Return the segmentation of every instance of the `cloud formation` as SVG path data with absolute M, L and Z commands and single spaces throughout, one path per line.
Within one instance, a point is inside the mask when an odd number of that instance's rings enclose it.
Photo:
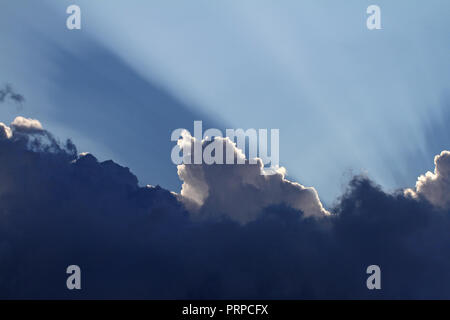
M 16 103 L 22 104 L 25 100 L 24 96 L 14 91 L 11 85 L 8 84 L 3 87 L 5 88 L 0 89 L 0 103 L 10 100 Z
M 405 190 L 405 194 L 416 198 L 423 197 L 436 206 L 446 209 L 450 209 L 450 151 L 442 151 L 440 155 L 436 155 L 434 159 L 435 168 L 433 172 L 428 171 L 423 175 L 419 176 L 416 185 L 415 190 L 411 189 Z
M 287 180 L 285 176 L 286 171 L 283 167 L 277 170 L 275 174 L 265 174 L 262 159 L 256 158 L 256 164 L 251 164 L 239 148 L 229 138 L 216 137 L 214 141 L 202 140 L 202 151 L 214 142 L 223 146 L 223 162 L 225 164 L 226 150 L 232 150 L 235 159 L 234 163 L 238 163 L 237 158 L 241 160 L 239 165 L 221 164 L 182 164 L 177 166 L 179 178 L 183 181 L 180 200 L 185 203 L 187 207 L 199 217 L 204 218 L 217 218 L 224 216 L 240 223 L 247 223 L 256 219 L 263 209 L 269 206 L 283 204 L 295 209 L 302 211 L 305 217 L 313 216 L 322 217 L 329 214 L 324 208 L 315 189 Z M 179 146 L 187 146 L 188 151 L 195 142 L 195 138 L 185 132 L 179 142 Z
M 43 131 L 43 128 L 40 122 L 37 120 L 29 118 L 25 118 L 21 116 L 17 116 L 11 124 L 11 126 L 15 127 L 16 131 L 17 130 L 34 132 Z
M 67 152 L 73 156 L 77 151 L 75 146 L 69 138 L 64 144 L 63 144 L 49 132 L 43 128 L 41 123 L 37 120 L 20 116 L 18 116 L 13 121 L 9 127 L 0 122 L 0 138 L 6 138 L 10 140 L 10 142 L 16 144 L 25 150 L 33 151 L 59 154 Z
M 290 185 L 278 175 L 272 180 L 256 177 L 258 167 L 242 166 L 225 172 L 218 168 L 185 168 L 185 178 L 194 189 L 188 192 L 199 192 L 191 177 L 199 172 L 209 191 L 201 210 L 211 219 L 191 219 L 199 213 L 187 211 L 177 195 L 157 186 L 139 187 L 137 178 L 128 169 L 110 161 L 100 162 L 88 152 L 78 155 L 75 146 L 69 140 L 62 144 L 41 126 L 40 130 L 22 130 L 21 126 L 0 124 L 0 298 L 168 298 L 173 299 L 256 298 L 310 298 L 450 298 L 450 287 L 441 284 L 450 282 L 450 236 L 450 211 L 421 197 L 413 198 L 401 192 L 389 194 L 367 178 L 356 175 L 329 215 L 318 219 L 295 207 L 294 197 L 303 189 Z M 82 291 L 70 291 L 65 288 L 67 265 L 78 264 L 82 271 Z M 366 267 L 373 264 L 379 265 L 382 273 L 382 291 L 366 290 Z M 244 225 L 229 211 L 239 206 L 228 204 L 230 198 L 243 203 L 240 214 L 245 213 L 245 199 L 238 197 L 240 192 L 249 197 L 249 211 L 258 209 Z M 447 167 L 440 166 L 445 154 L 437 160 L 437 176 L 443 175 Z M 253 200 L 266 196 L 270 199 L 257 206 Z M 220 183 L 228 184 L 221 192 Z M 212 181 L 215 173 L 219 180 Z M 225 214 L 216 215 L 219 210 Z

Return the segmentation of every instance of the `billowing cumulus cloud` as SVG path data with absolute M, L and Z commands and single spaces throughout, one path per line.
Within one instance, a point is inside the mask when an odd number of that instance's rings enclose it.
M 450 210 L 420 197 L 413 198 L 401 192 L 389 194 L 367 178 L 356 176 L 329 215 L 317 219 L 315 215 L 307 215 L 294 200 L 303 188 L 293 186 L 279 176 L 256 178 L 258 167 L 237 166 L 235 170 L 225 172 L 218 168 L 199 168 L 204 185 L 188 182 L 196 194 L 207 187 L 209 196 L 203 196 L 202 213 L 212 219 L 197 219 L 199 212 L 191 212 L 178 200 L 180 196 L 156 186 L 139 187 L 137 178 L 128 169 L 110 161 L 99 162 L 94 155 L 87 153 L 79 155 L 71 141 L 60 142 L 45 130 L 22 130 L 17 126 L 0 124 L 0 298 L 178 298 L 193 299 L 236 298 L 450 298 L 450 288 L 442 284 L 450 283 Z M 66 290 L 66 267 L 73 264 L 80 265 L 82 272 L 82 290 Z M 366 285 L 366 267 L 375 263 L 381 267 L 382 290 L 367 290 Z M 191 181 L 198 171 L 184 167 L 184 181 Z M 243 202 L 237 213 L 227 212 L 239 206 L 228 204 L 230 196 L 236 202 Z M 242 224 L 238 217 L 245 216 L 246 207 L 252 212 L 247 222 Z M 264 204 L 254 205 L 256 197 L 270 197 Z M 439 177 L 445 170 L 439 159 L 436 173 Z M 234 188 L 242 192 L 248 199 L 242 199 Z M 214 174 L 218 175 L 218 182 L 211 181 Z M 225 192 L 214 189 L 224 185 Z M 256 190 L 249 192 L 247 183 Z
M 418 177 L 416 184 L 415 190 L 411 189 L 407 189 L 404 193 L 416 198 L 423 196 L 434 205 L 444 208 L 450 208 L 450 151 L 442 151 L 440 155 L 436 155 L 434 159 L 435 167 L 434 172 L 429 171 L 425 174 Z
M 238 163 L 238 157 L 243 164 L 206 164 L 204 160 L 202 164 L 182 164 L 178 166 L 178 174 L 183 183 L 180 198 L 192 212 L 203 218 L 217 218 L 221 216 L 225 216 L 241 223 L 245 223 L 255 220 L 265 207 L 282 204 L 302 211 L 305 217 L 313 216 L 322 217 L 328 213 L 323 207 L 315 189 L 311 187 L 305 187 L 301 184 L 289 181 L 285 177 L 285 168 L 280 168 L 273 174 L 266 174 L 261 159 L 257 158 L 255 164 L 251 164 L 245 156 L 228 137 L 224 138 L 216 137 L 213 142 L 202 140 L 202 150 L 212 143 L 217 143 L 223 146 L 223 159 L 220 163 L 226 163 L 226 153 L 229 148 L 234 155 L 234 163 Z M 191 144 L 195 143 L 195 139 L 188 134 L 183 134 L 183 140 L 178 144 L 188 150 L 192 149 Z
M 27 118 L 23 118 L 25 117 L 17 116 L 11 124 L 11 126 L 12 126 L 19 130 L 34 131 L 41 131 L 44 129 L 43 128 L 41 124 L 38 120 Z

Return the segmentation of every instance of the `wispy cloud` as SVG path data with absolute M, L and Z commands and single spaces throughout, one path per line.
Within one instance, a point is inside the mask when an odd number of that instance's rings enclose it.
M 25 102 L 25 100 L 24 96 L 18 93 L 14 90 L 10 84 L 6 84 L 1 90 L 0 88 L 0 103 L 2 103 L 8 101 L 8 100 L 16 103 L 21 105 L 21 104 Z

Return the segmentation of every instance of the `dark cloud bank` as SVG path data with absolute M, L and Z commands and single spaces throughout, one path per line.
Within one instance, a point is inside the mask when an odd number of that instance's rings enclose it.
M 355 176 L 336 206 L 328 209 L 333 214 L 320 217 L 304 215 L 300 210 L 288 205 L 296 201 L 277 203 L 273 199 L 255 216 L 257 206 L 244 203 L 255 200 L 262 182 L 249 186 L 246 179 L 237 179 L 234 188 L 255 196 L 237 201 L 220 192 L 216 180 L 208 193 L 205 219 L 199 219 L 185 209 L 181 197 L 158 187 L 139 187 L 136 178 L 129 170 L 111 161 L 99 162 L 90 154 L 78 155 L 72 142 L 60 143 L 36 121 L 18 117 L 10 126 L 0 125 L 0 298 L 350 298 L 450 298 L 450 265 L 449 156 L 446 152 L 436 158 L 437 170 L 420 178 L 416 190 L 387 194 L 365 176 Z M 217 214 L 209 199 L 218 199 L 222 203 L 229 201 L 242 208 L 248 205 L 253 211 L 251 220 L 245 223 L 237 222 L 233 214 Z M 66 266 L 78 264 L 82 271 L 82 291 L 69 291 L 66 287 Z M 369 291 L 366 287 L 366 267 L 374 263 L 381 267 L 382 290 Z M 272 177 L 267 183 L 277 183 L 277 190 L 285 190 L 284 180 Z M 299 187 L 289 185 L 286 190 L 306 192 Z M 230 190 L 230 181 L 226 179 L 226 190 Z M 233 210 L 233 206 L 225 205 L 226 210 Z

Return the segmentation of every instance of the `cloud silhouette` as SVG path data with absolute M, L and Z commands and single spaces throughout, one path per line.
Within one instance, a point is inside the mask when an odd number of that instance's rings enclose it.
M 194 189 L 188 192 L 199 193 L 196 183 L 188 176 L 201 172 L 208 191 L 201 209 L 210 219 L 198 219 L 198 213 L 187 210 L 179 195 L 156 186 L 139 187 L 137 178 L 128 169 L 110 161 L 100 162 L 90 153 L 79 154 L 71 141 L 60 142 L 35 121 L 23 118 L 15 120 L 10 127 L 0 123 L 0 298 L 183 298 L 187 299 L 240 298 L 450 298 L 450 287 L 441 284 L 450 282 L 450 235 L 450 209 L 427 199 L 441 183 L 426 191 L 427 196 L 410 197 L 401 190 L 393 194 L 387 193 L 366 177 L 356 175 L 333 209 L 318 220 L 315 215 L 308 215 L 296 206 L 294 197 L 303 191 L 276 175 L 273 180 L 260 177 L 256 167 L 238 165 L 233 169 L 183 167 L 183 179 Z M 65 287 L 67 265 L 78 264 L 82 271 L 82 290 L 72 292 Z M 381 267 L 382 290 L 367 290 L 366 285 L 366 267 L 375 263 Z M 435 175 L 445 177 L 447 156 L 446 151 L 437 158 Z M 246 213 L 245 201 L 250 202 L 251 219 L 243 223 L 235 217 Z M 267 197 L 260 204 L 255 204 L 258 197 Z M 240 192 L 250 199 L 239 197 Z M 212 182 L 215 173 L 218 179 Z

